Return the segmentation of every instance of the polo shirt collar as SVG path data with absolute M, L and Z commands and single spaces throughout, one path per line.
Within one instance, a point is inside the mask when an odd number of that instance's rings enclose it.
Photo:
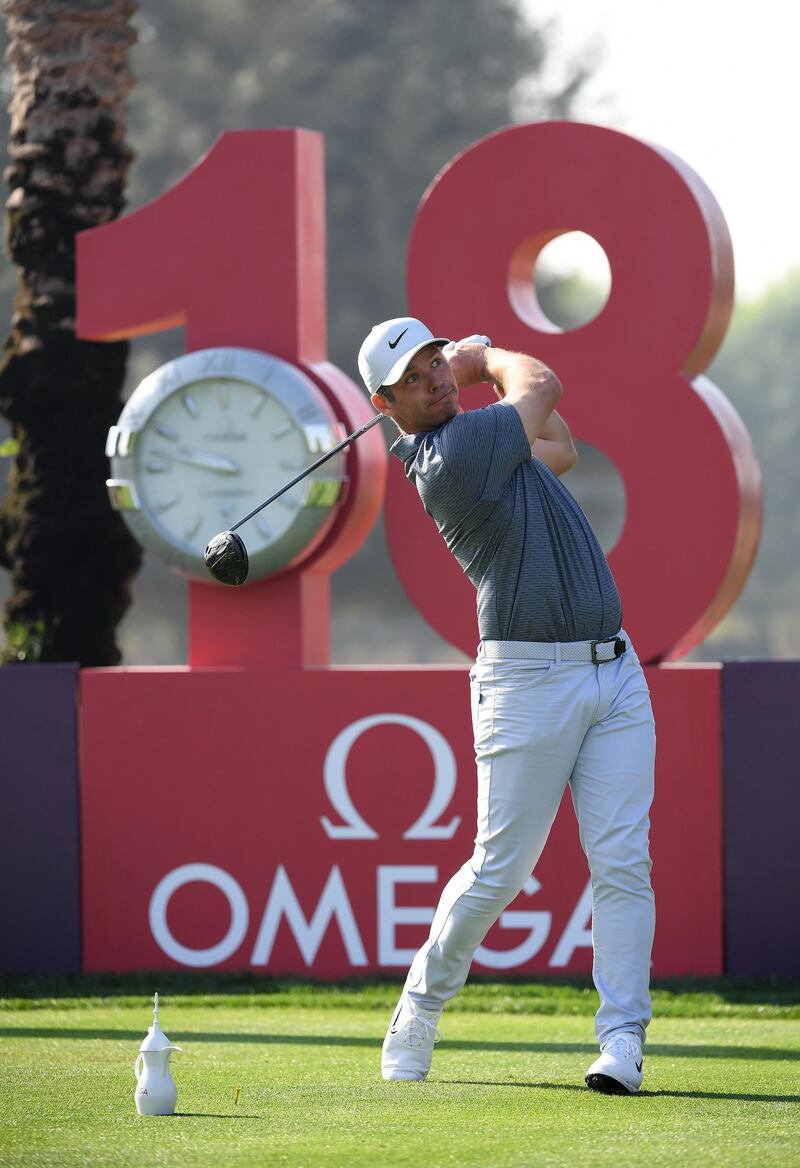
M 429 431 L 409 435 L 401 434 L 394 442 L 390 448 L 391 453 L 395 455 L 404 463 L 415 456 L 420 446 L 430 432 Z

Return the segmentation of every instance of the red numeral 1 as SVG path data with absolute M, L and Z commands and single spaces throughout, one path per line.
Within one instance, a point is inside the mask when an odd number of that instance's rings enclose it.
M 216 346 L 239 346 L 264 350 L 298 365 L 316 382 L 349 432 L 373 414 L 364 396 L 344 374 L 326 361 L 324 170 L 322 135 L 307 130 L 234 131 L 223 135 L 197 166 L 168 192 L 133 214 L 78 236 L 78 334 L 88 339 L 109 340 L 140 335 L 184 324 L 187 351 Z M 374 429 L 348 449 L 349 490 L 330 531 L 299 568 L 233 592 L 218 585 L 190 582 L 189 660 L 192 665 L 324 664 L 329 660 L 328 575 L 362 544 L 381 508 L 387 456 L 382 437 Z

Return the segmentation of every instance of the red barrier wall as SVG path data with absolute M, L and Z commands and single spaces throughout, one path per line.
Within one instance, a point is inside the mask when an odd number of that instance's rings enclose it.
M 471 853 L 474 830 L 474 774 L 466 670 L 455 668 L 420 670 L 320 670 L 303 674 L 212 670 L 85 670 L 81 679 L 81 759 L 85 969 L 94 970 L 194 967 L 257 968 L 332 977 L 403 967 L 422 940 L 443 883 Z M 659 730 L 658 785 L 652 835 L 658 918 L 655 975 L 721 973 L 722 949 L 719 668 L 675 666 L 648 670 Z M 505 917 L 490 933 L 478 971 L 587 972 L 591 966 L 586 869 L 569 798 L 565 799 L 531 887 L 511 908 L 526 917 Z M 350 793 L 354 823 L 342 822 L 342 790 Z

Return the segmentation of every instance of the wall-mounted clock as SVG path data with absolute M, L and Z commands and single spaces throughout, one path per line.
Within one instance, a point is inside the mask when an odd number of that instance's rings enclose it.
M 193 352 L 166 364 L 144 379 L 126 402 L 117 424 L 110 429 L 105 452 L 111 460 L 111 477 L 107 483 L 111 501 L 140 542 L 182 573 L 213 583 L 203 561 L 203 549 L 214 534 L 229 527 L 345 436 L 323 393 L 306 374 L 288 362 L 259 351 L 237 348 L 216 348 Z M 340 453 L 250 521 L 242 529 L 250 559 L 249 580 L 272 575 L 303 557 L 332 523 L 343 480 L 344 455 Z

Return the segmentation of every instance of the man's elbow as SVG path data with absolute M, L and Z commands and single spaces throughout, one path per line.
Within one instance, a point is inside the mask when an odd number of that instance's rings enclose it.
M 552 408 L 555 408 L 563 395 L 563 386 L 560 380 L 554 372 L 548 369 L 544 375 L 540 384 L 540 388 L 552 402 Z

